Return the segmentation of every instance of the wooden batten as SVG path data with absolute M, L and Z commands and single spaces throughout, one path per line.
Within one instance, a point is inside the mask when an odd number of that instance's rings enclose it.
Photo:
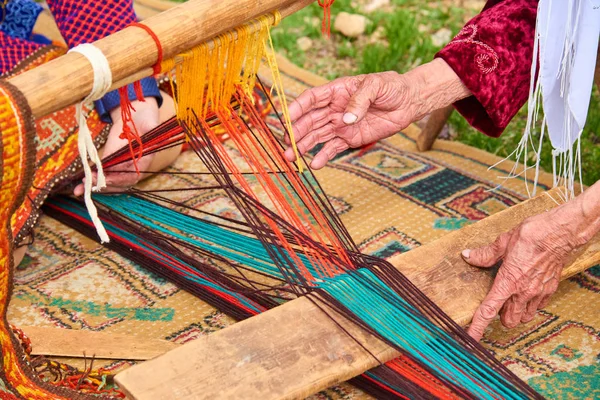
M 160 38 L 165 60 L 211 39 L 219 34 L 233 29 L 253 19 L 277 10 L 285 17 L 290 15 L 314 2 L 314 0 L 191 0 L 143 21 Z M 65 108 L 80 101 L 88 95 L 92 89 L 93 73 L 91 66 L 85 57 L 77 53 L 70 53 L 8 80 L 16 86 L 26 97 L 35 117 L 40 117 Z M 100 40 L 94 43 L 104 54 L 109 62 L 113 76 L 113 82 L 123 85 L 152 74 L 152 65 L 156 64 L 158 53 L 154 40 L 143 30 L 136 27 L 128 27 L 121 31 Z
M 303 297 L 204 337 L 198 339 L 155 359 L 133 367 L 117 375 L 116 380 L 129 397 L 136 400 L 167 399 L 185 400 L 192 399 L 300 399 L 351 378 L 397 356 L 395 350 L 323 305 L 318 306 L 308 298 Z M 543 213 L 557 206 L 553 198 L 559 198 L 555 189 L 524 202 L 411 251 L 397 256 L 390 261 L 451 317 L 460 324 L 466 325 L 492 285 L 493 271 L 475 268 L 465 263 L 460 256 L 461 250 L 490 243 L 499 235 L 513 228 L 528 217 Z M 563 270 L 562 279 L 578 273 L 600 262 L 600 237 L 597 236 L 587 247 L 579 252 Z M 337 322 L 365 347 L 359 345 L 338 326 Z M 329 317 L 320 307 L 328 311 L 333 318 Z M 373 358 L 364 348 L 377 357 Z
M 180 346 L 179 344 L 159 339 L 145 339 L 134 335 L 110 333 L 76 329 L 65 329 L 53 327 L 20 326 L 20 328 L 31 341 L 32 345 L 31 355 L 39 355 L 55 357 L 91 358 L 100 359 L 123 360 L 146 360 L 154 358 Z

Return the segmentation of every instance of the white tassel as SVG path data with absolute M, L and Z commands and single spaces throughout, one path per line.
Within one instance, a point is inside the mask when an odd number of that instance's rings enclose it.
M 539 0 L 530 87 L 527 124 L 522 138 L 514 152 L 491 168 L 514 156 L 517 161 L 505 179 L 513 178 L 524 174 L 528 195 L 535 195 L 539 179 L 542 145 L 546 132 L 553 147 L 552 155 L 553 169 L 553 187 L 564 186 L 565 190 L 560 196 L 566 201 L 577 195 L 576 184 L 578 179 L 582 192 L 581 137 L 590 101 L 597 47 L 600 33 L 600 11 L 598 11 L 599 0 L 571 0 L 560 2 L 549 0 Z M 530 193 L 527 178 L 528 149 L 530 144 L 535 155 L 535 172 L 533 193 Z M 539 143 L 536 147 L 532 137 L 536 129 L 541 104 L 544 108 Z M 520 163 L 524 164 L 523 172 L 516 174 Z
M 106 231 L 98 216 L 97 211 L 91 196 L 92 191 L 99 191 L 106 187 L 106 182 L 101 161 L 96 148 L 83 111 L 83 106 L 101 98 L 107 93 L 112 84 L 112 73 L 108 62 L 101 50 L 91 44 L 82 44 L 73 48 L 68 52 L 76 52 L 86 57 L 92 66 L 94 75 L 92 90 L 88 96 L 76 106 L 76 117 L 79 126 L 78 139 L 78 147 L 85 175 L 84 192 L 84 198 L 86 207 L 102 243 L 108 243 L 110 240 Z M 92 187 L 92 173 L 91 168 L 88 162 L 88 156 L 90 161 L 96 165 L 97 169 L 97 181 L 96 186 Z

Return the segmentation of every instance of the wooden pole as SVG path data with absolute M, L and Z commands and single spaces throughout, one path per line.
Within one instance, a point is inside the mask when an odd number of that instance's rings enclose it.
M 250 399 L 272 400 L 277 399 L 300 399 L 356 376 L 378 365 L 378 361 L 387 362 L 398 355 L 395 350 L 322 304 L 318 307 L 305 296 L 184 345 L 160 357 L 125 370 L 116 376 L 117 385 L 133 400 Z M 446 313 L 461 325 L 466 325 L 492 285 L 494 271 L 471 267 L 462 260 L 460 253 L 462 249 L 491 243 L 497 236 L 513 228 L 528 217 L 543 213 L 557 206 L 552 197 L 558 198 L 558 193 L 554 190 L 519 204 L 460 230 L 450 233 L 431 243 L 394 257 L 390 261 Z M 562 280 L 600 263 L 600 234 L 586 248 L 574 255 L 562 272 Z M 364 348 L 348 335 L 322 310 L 327 310 L 340 325 L 364 346 Z M 374 359 L 365 348 L 379 359 Z
M 162 46 L 165 60 L 190 49 L 220 34 L 261 16 L 278 10 L 284 18 L 311 4 L 314 0 L 191 0 L 144 21 L 158 37 Z M 40 117 L 62 109 L 79 101 L 86 97 L 92 89 L 93 73 L 91 66 L 85 57 L 77 53 L 70 53 L 8 80 L 25 95 L 35 117 Z M 142 29 L 135 27 L 129 27 L 94 43 L 104 54 L 109 62 L 113 76 L 113 82 L 123 85 L 152 74 L 151 66 L 157 62 L 157 48 L 151 37 Z
M 446 124 L 454 109 L 455 108 L 451 105 L 444 108 L 433 111 L 430 115 L 426 125 L 417 138 L 416 141 L 417 148 L 419 152 L 429 151 L 432 147 L 435 141 Z

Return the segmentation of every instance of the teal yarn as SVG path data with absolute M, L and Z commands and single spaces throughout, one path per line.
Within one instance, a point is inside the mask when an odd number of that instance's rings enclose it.
M 202 249 L 278 279 L 286 278 L 273 261 L 271 256 L 261 241 L 198 218 L 189 216 L 147 200 L 132 195 L 96 195 L 93 199 L 104 206 L 125 216 L 146 228 L 160 232 Z M 314 276 L 316 272 L 306 256 L 298 253 L 298 257 L 304 265 Z
M 257 304 L 249 300 L 244 296 L 238 293 L 228 289 L 213 281 L 207 276 L 196 270 L 194 275 L 190 268 L 184 269 L 175 264 L 164 260 L 169 264 L 169 268 L 177 271 L 188 280 L 203 288 L 217 292 L 223 293 L 236 299 L 239 304 L 252 311 L 257 314 L 265 310 Z M 104 224 L 108 233 L 119 237 L 125 239 L 139 248 L 155 253 L 155 257 L 162 257 L 140 240 L 137 236 L 125 230 L 110 224 Z M 61 208 L 81 217 L 83 219 L 89 220 L 89 215 L 86 208 L 82 204 L 71 201 L 60 201 Z M 175 261 L 180 264 L 189 267 L 184 261 L 176 257 L 170 256 Z M 113 196 L 97 196 L 100 197 L 115 197 Z
M 391 289 L 369 269 L 361 269 L 323 280 L 319 287 L 386 340 L 401 348 L 407 354 L 440 376 L 444 376 L 455 385 L 477 395 L 480 399 L 525 399 L 529 397 L 508 387 L 504 379 L 495 370 L 467 351 L 464 347 L 458 346 L 453 338 L 419 312 Z
M 361 269 L 316 281 L 318 287 L 388 341 L 401 348 L 416 360 L 457 386 L 477 395 L 482 399 L 523 399 L 527 397 L 507 386 L 504 378 L 488 365 L 456 343 L 455 339 L 428 319 L 389 287 L 369 269 Z M 191 217 L 150 201 L 132 195 L 97 195 L 94 199 L 104 206 L 123 215 L 148 229 L 164 233 L 177 239 L 278 279 L 286 279 L 283 273 L 275 264 L 261 241 L 198 218 Z M 286 278 L 300 282 L 291 270 Z M 310 261 L 300 253 L 301 260 L 310 268 Z

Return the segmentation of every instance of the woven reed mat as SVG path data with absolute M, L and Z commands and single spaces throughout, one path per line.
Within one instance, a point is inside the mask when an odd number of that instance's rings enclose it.
M 496 191 L 490 191 L 510 166 L 507 162 L 494 170 L 487 169 L 499 160 L 488 153 L 454 142 L 438 141 L 431 152 L 418 154 L 413 140 L 419 129 L 413 126 L 365 151 L 348 151 L 323 170 L 317 172 L 317 176 L 352 235 L 363 251 L 385 257 L 409 250 L 526 199 L 525 183 L 514 179 Z M 15 274 L 14 296 L 9 308 L 9 321 L 17 326 L 59 327 L 66 329 L 83 329 L 184 343 L 230 325 L 234 321 L 210 306 L 50 218 L 43 216 L 35 232 L 35 241 Z M 548 397 L 596 398 L 600 396 L 600 266 L 562 283 L 548 308 L 540 311 L 531 323 L 509 331 L 494 322 L 484 342 L 489 350 L 536 389 Z M 232 204 L 219 192 L 177 192 L 178 201 L 223 215 L 236 214 Z M 280 59 L 287 96 L 293 97 L 323 80 Z M 199 186 L 205 177 L 159 175 L 140 184 L 144 188 Z M 348 385 L 342 385 L 319 394 L 315 398 L 361 398 L 365 395 Z M 186 152 L 178 159 L 172 168 L 178 171 L 200 170 L 202 164 L 192 152 Z M 104 361 L 106 367 L 115 371 L 128 366 L 130 362 Z M 81 359 L 60 359 L 82 367 Z M 544 173 L 542 182 L 549 185 L 551 176 Z M 274 126 L 274 116 L 268 121 Z

